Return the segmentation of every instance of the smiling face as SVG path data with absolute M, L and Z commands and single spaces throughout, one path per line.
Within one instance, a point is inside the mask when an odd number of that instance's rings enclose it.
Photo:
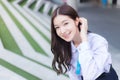
M 78 28 L 78 21 L 76 20 L 74 20 L 67 16 L 63 15 L 57 15 L 54 19 L 53 21 L 54 27 L 58 36 L 64 40 L 68 42 L 72 41 L 72 39 L 73 41 L 75 37 L 79 31 Z

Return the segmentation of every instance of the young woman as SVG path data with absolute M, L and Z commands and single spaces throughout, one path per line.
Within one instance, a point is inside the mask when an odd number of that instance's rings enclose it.
M 53 62 L 52 65 L 53 69 L 58 73 L 56 74 L 63 74 L 67 72 L 71 80 L 118 80 L 116 73 L 112 67 L 111 56 L 109 52 L 108 51 L 108 44 L 106 40 L 106 39 L 99 35 L 88 31 L 88 27 L 87 20 L 84 18 L 80 18 L 77 13 L 73 8 L 66 4 L 63 5 L 59 7 L 53 12 L 51 22 L 51 50 L 54 56 Z

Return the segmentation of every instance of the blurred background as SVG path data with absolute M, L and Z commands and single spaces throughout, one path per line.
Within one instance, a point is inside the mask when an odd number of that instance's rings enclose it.
M 109 44 L 109 52 L 111 53 L 113 62 L 113 66 L 117 72 L 117 73 L 120 78 L 120 67 L 119 69 L 120 63 L 120 43 L 119 45 L 120 37 L 119 38 L 120 30 L 120 0 L 0 0 L 0 80 L 69 80 L 69 78 L 67 75 L 63 75 L 57 76 L 57 74 L 53 71 L 51 67 L 53 56 L 50 49 L 50 25 L 51 15 L 54 9 L 65 2 L 72 6 L 78 13 L 80 17 L 84 17 L 88 19 L 89 30 L 93 32 L 101 35 L 106 38 Z

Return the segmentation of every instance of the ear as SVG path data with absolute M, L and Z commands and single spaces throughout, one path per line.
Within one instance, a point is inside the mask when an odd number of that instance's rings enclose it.
M 76 17 L 75 23 L 77 24 L 75 25 L 78 25 L 80 21 L 79 18 L 80 17 Z

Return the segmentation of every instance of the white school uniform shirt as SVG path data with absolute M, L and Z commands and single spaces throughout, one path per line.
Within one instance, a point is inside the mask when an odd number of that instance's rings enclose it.
M 83 79 L 86 80 L 94 80 L 100 76 L 103 72 L 107 72 L 105 73 L 109 72 L 111 64 L 112 64 L 111 56 L 109 52 L 108 51 L 108 41 L 107 43 L 106 39 L 99 35 L 94 33 L 89 33 L 88 36 L 88 40 L 87 42 L 83 42 L 79 44 L 77 48 L 74 46 L 73 42 L 71 42 L 72 54 L 71 67 L 69 71 L 68 70 L 68 74 L 70 78 L 70 80 L 82 80 L 81 77 L 82 75 L 83 77 Z M 78 60 L 81 66 L 81 73 L 80 75 L 76 75 L 75 71 L 76 69 L 77 60 Z

